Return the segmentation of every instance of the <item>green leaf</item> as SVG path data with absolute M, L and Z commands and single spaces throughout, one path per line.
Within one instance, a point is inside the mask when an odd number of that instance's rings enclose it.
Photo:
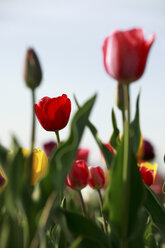
M 110 168 L 111 166 L 112 161 L 114 157 L 114 156 L 109 150 L 102 142 L 98 136 L 98 134 L 97 130 L 94 126 L 89 120 L 87 124 L 87 125 L 91 132 L 94 138 L 102 153 L 105 160 L 105 161 L 107 168 Z
M 100 248 L 105 247 L 103 248 L 109 247 L 108 243 L 108 239 L 104 232 L 90 219 L 79 214 L 67 211 L 61 208 L 58 208 L 55 213 L 57 222 L 61 225 L 61 229 L 65 227 L 63 230 L 67 237 L 68 235 L 68 229 L 70 234 L 71 233 L 73 237 L 71 238 L 74 239 L 80 237 L 82 237 L 82 241 L 80 246 L 79 247 L 85 248 L 89 248 L 93 247 Z M 65 221 L 65 225 L 62 225 L 61 223 L 62 219 L 64 223 Z
M 115 115 L 114 109 L 112 109 L 112 119 L 113 131 L 112 135 L 110 139 L 110 143 L 112 146 L 112 148 L 113 146 L 116 150 L 120 142 L 119 135 L 120 134 L 119 130 L 117 126 L 117 123 Z
M 7 161 L 7 158 L 8 150 L 4 147 L 1 145 L 0 146 L 0 163 L 4 168 Z
M 165 233 L 165 209 L 161 202 L 157 196 L 154 191 L 145 184 L 145 200 L 144 205 L 152 219 L 152 220 L 157 227 L 158 227 L 161 232 Z
M 97 144 L 100 149 L 100 150 L 102 153 L 105 160 L 105 161 L 107 168 L 110 168 L 111 166 L 112 160 L 114 156 L 113 155 L 105 145 L 103 144 L 98 135 L 98 132 L 95 126 L 89 121 L 88 120 L 87 125 L 91 132 Z M 76 96 L 74 96 L 75 101 L 78 108 L 80 109 L 80 106 L 77 99 L 76 100 Z
M 112 230 L 120 239 L 124 236 L 130 237 L 133 233 L 137 233 L 135 227 L 138 221 L 138 214 L 142 203 L 143 195 L 143 186 L 142 182 L 137 165 L 135 157 L 131 149 L 132 146 L 130 144 L 128 162 L 129 172 L 127 190 L 129 191 L 125 191 L 126 185 L 123 175 L 123 170 L 124 148 L 124 138 L 123 138 L 118 148 L 117 153 L 113 162 L 112 167 L 110 171 L 110 183 L 107 189 L 106 193 L 106 197 L 104 206 L 104 210 L 106 214 L 109 218 Z
M 136 156 L 136 154 L 139 148 L 140 142 L 141 131 L 140 130 L 139 115 L 139 107 L 140 93 L 139 93 L 137 98 L 136 107 L 136 111 L 135 116 L 133 121 L 130 125 L 130 131 L 131 143 L 133 148 L 133 152 Z
M 75 159 L 77 150 L 83 134 L 86 125 L 88 121 L 89 116 L 95 101 L 96 97 L 96 95 L 95 95 L 90 99 L 77 111 L 72 120 L 71 125 L 69 137 L 66 142 L 62 144 L 56 149 L 55 150 L 50 159 L 49 168 L 49 173 L 47 177 L 41 182 L 42 186 L 48 188 L 49 186 L 49 191 L 52 190 L 51 187 L 53 184 L 56 190 L 61 190 L 64 188 L 66 176 L 73 163 L 74 159 Z

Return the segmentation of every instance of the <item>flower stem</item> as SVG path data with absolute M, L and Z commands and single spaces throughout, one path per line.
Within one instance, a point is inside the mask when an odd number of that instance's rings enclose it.
M 97 191 L 99 196 L 100 208 L 101 213 L 103 220 L 103 224 L 105 234 L 106 233 L 108 233 L 106 220 L 104 215 L 103 212 L 103 200 L 100 190 L 98 189 Z
M 59 131 L 57 131 L 59 130 L 55 131 L 57 142 L 57 148 L 59 146 L 61 142 L 60 141 Z
M 81 191 L 82 190 L 77 190 L 77 191 L 79 195 L 81 204 L 82 210 L 84 216 L 87 216 L 85 205 Z
M 31 92 L 32 92 L 32 125 L 31 140 L 31 154 L 32 152 L 34 147 L 35 139 L 35 113 L 34 109 L 35 99 L 35 91 L 33 88 Z
M 130 108 L 129 89 L 129 85 L 124 85 L 124 108 L 126 115 L 127 113 L 124 123 L 124 149 L 123 168 L 123 173 L 124 191 L 125 198 L 124 205 L 124 214 L 123 218 L 124 224 L 123 222 L 124 227 L 124 231 L 122 240 L 121 241 L 121 248 L 127 248 L 127 241 L 128 223 L 128 214 L 129 196 L 129 189 L 130 191 L 129 185 L 130 175 L 129 177 L 130 172 L 129 163 L 129 136 L 130 118 Z

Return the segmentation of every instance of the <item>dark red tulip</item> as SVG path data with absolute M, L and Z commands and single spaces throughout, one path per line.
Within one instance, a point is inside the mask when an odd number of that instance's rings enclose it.
M 61 96 L 53 98 L 48 97 L 44 97 L 37 103 L 39 104 L 35 104 L 35 112 L 40 123 L 43 128 L 48 131 L 57 131 L 63 129 L 67 124 L 70 116 L 71 108 L 71 102 L 69 98 L 68 99 L 66 94 L 64 94 Z
M 87 163 L 83 160 L 76 160 L 73 165 L 68 175 L 67 176 L 66 181 L 66 185 L 73 189 L 78 190 L 80 190 L 85 187 L 88 183 L 89 174 L 88 169 Z
M 132 29 L 124 31 L 117 30 L 115 31 L 105 39 L 103 46 L 103 55 L 104 65 L 106 70 L 108 74 L 119 82 L 119 83 L 128 84 L 131 82 L 135 81 L 141 77 L 144 71 L 149 51 L 155 39 L 155 34 L 152 34 L 148 40 L 144 39 L 144 34 L 142 29 Z
M 95 167 L 90 167 L 89 170 L 89 183 L 88 181 L 89 186 L 93 188 L 98 190 L 99 189 L 103 188 L 105 184 L 105 177 L 103 169 L 99 166 Z
M 57 147 L 57 143 L 53 141 L 49 141 L 51 142 L 44 143 L 43 147 L 44 149 L 45 154 L 46 152 L 47 157 L 49 157 L 54 148 Z

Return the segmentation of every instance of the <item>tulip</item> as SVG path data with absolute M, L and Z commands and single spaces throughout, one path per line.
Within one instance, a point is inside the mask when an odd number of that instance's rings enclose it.
M 47 172 L 48 168 L 48 160 L 46 154 L 39 148 L 35 149 L 33 149 L 33 157 L 32 164 L 31 181 L 31 185 L 33 186 L 42 178 L 44 177 Z M 22 148 L 22 153 L 25 158 L 29 158 L 30 154 L 30 151 L 24 148 Z
M 67 176 L 66 181 L 66 185 L 73 189 L 77 190 L 81 190 L 83 188 L 88 184 L 89 174 L 87 164 L 84 160 L 76 160 L 73 165 L 68 175 Z
M 103 46 L 103 55 L 104 65 L 106 72 L 120 83 L 124 84 L 128 84 L 139 79 L 142 75 L 144 71 L 149 51 L 155 39 L 155 34 L 152 34 L 148 40 L 145 40 L 143 30 L 141 29 L 130 29 L 132 30 L 123 31 L 117 30 L 115 31 L 105 39 Z
M 139 171 L 141 175 L 143 182 L 147 184 L 149 186 L 151 186 L 153 183 L 155 179 L 156 175 L 157 168 L 157 164 L 155 162 L 152 166 L 152 164 L 148 162 L 142 161 L 142 162 L 138 164 L 139 168 Z
M 69 120 L 71 109 L 71 102 L 69 98 L 67 98 L 67 95 L 63 94 L 64 95 L 54 98 L 44 97 L 37 103 L 39 104 L 35 104 L 35 112 L 38 119 L 38 120 L 43 128 L 48 131 L 55 131 L 55 132 L 64 128 L 67 124 Z
M 89 153 L 89 149 L 79 148 L 77 151 L 76 160 L 83 160 L 87 162 Z
M 103 169 L 99 166 L 95 167 L 90 167 L 89 170 L 89 181 L 88 183 L 91 188 L 99 190 L 97 189 L 99 189 L 103 188 L 105 184 L 105 177 Z
M 151 143 L 147 140 L 142 138 L 142 137 L 141 135 L 140 143 L 138 151 L 136 155 L 136 157 L 138 161 L 142 160 L 147 161 L 152 160 L 155 156 L 154 148 Z
M 27 87 L 31 88 L 33 90 L 40 85 L 42 78 L 42 73 L 40 64 L 37 56 L 34 50 L 32 49 L 28 49 L 26 55 L 25 64 L 24 73 L 24 77 Z
M 0 167 L 0 194 L 6 186 L 8 182 L 7 178 L 4 171 L 3 170 L 1 166 Z
M 45 152 L 47 156 L 48 157 L 49 157 L 52 151 L 57 147 L 57 143 L 53 141 L 51 141 L 46 143 L 43 145 L 43 147 Z

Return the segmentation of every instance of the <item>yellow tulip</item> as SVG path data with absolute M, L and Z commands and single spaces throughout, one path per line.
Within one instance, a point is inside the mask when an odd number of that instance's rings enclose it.
M 31 180 L 31 184 L 32 186 L 36 184 L 40 179 L 44 177 L 44 176 L 47 172 L 48 168 L 48 159 L 45 153 L 39 148 L 35 149 L 33 149 L 33 160 L 32 167 Z M 24 148 L 22 148 L 22 153 L 25 158 L 28 158 L 30 155 L 30 151 Z
M 6 175 L 1 166 L 0 167 L 0 194 L 6 186 L 8 182 Z

